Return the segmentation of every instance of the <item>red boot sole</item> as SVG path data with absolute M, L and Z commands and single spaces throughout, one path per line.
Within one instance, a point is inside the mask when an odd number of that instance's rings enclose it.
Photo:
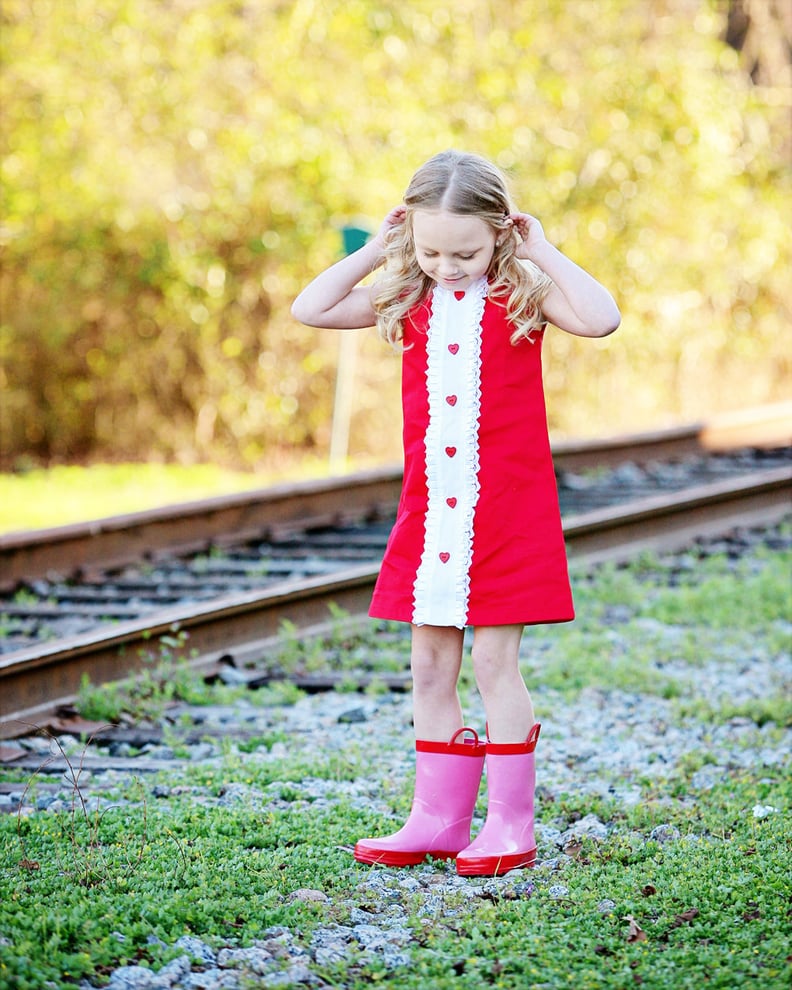
M 486 856 L 457 858 L 456 865 L 457 873 L 462 876 L 497 876 L 518 868 L 532 867 L 536 861 L 536 848 L 524 853 L 499 856 Z
M 425 861 L 427 857 L 444 860 L 455 859 L 459 853 L 439 850 L 419 851 L 409 851 L 387 850 L 370 847 L 357 843 L 354 850 L 354 857 L 358 862 L 370 865 L 403 866 L 419 865 Z

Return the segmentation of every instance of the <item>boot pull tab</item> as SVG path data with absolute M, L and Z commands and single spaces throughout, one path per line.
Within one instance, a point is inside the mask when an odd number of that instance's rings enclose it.
M 473 739 L 466 739 L 460 740 L 464 743 L 478 746 L 480 744 L 480 740 L 476 731 L 470 727 L 461 727 L 452 737 L 450 741 L 450 746 L 458 742 L 460 737 L 466 733 L 472 734 Z
M 541 724 L 536 722 L 531 729 L 525 741 L 525 744 L 531 744 L 535 745 L 538 740 L 541 728 Z M 486 740 L 490 742 L 488 723 L 485 723 Z M 466 731 L 475 731 L 471 729 Z M 467 730 L 462 729 L 460 732 Z

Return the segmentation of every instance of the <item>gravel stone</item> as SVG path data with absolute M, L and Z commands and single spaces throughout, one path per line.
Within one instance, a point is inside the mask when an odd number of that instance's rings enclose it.
M 309 985 L 324 983 L 321 979 L 310 971 L 306 964 L 300 962 L 292 965 L 286 970 L 270 974 L 264 977 L 263 986 L 269 987 L 292 986 L 300 984 Z
M 198 960 L 203 964 L 214 965 L 217 961 L 217 953 L 208 945 L 200 939 L 194 936 L 185 935 L 181 937 L 176 941 L 176 945 L 191 957 Z
M 561 840 L 559 844 L 562 848 L 572 841 L 588 838 L 598 842 L 604 841 L 607 837 L 609 830 L 607 825 L 599 820 L 596 815 L 590 814 L 585 816 L 561 834 Z
M 191 972 L 191 958 L 187 955 L 183 955 L 167 963 L 157 974 L 157 983 L 165 987 L 169 987 L 174 983 L 180 982 L 187 974 Z
M 366 712 L 363 708 L 354 708 L 339 714 L 337 721 L 341 724 L 345 724 L 360 723 L 368 721 L 368 716 Z
M 757 777 L 790 764 L 792 730 L 769 723 L 760 727 L 745 716 L 723 720 L 678 716 L 678 700 L 655 693 L 588 687 L 572 699 L 548 692 L 543 705 L 553 716 L 545 719 L 537 752 L 537 867 L 496 878 L 459 878 L 452 863 L 439 862 L 406 869 L 361 866 L 355 894 L 347 901 L 307 886 L 290 892 L 283 901 L 333 904 L 333 923 L 321 924 L 308 935 L 281 925 L 269 928 L 253 946 L 213 948 L 197 936 L 183 936 L 175 944 L 183 954 L 156 972 L 142 966 L 122 966 L 109 977 L 108 990 L 222 990 L 320 984 L 313 970 L 329 964 L 376 961 L 394 974 L 410 964 L 416 926 L 427 929 L 462 910 L 470 899 L 497 901 L 543 895 L 555 901 L 570 896 L 563 872 L 574 861 L 562 851 L 572 842 L 617 840 L 621 847 L 639 851 L 647 841 L 679 844 L 680 853 L 705 837 L 685 833 L 667 821 L 645 834 L 589 814 L 574 823 L 557 811 L 571 794 L 578 805 L 593 797 L 626 808 L 639 804 L 664 778 L 682 772 L 692 792 L 709 790 L 727 780 L 734 771 L 751 770 Z M 309 777 L 276 780 L 261 790 L 229 779 L 220 790 L 160 781 L 149 785 L 148 796 L 165 802 L 178 798 L 214 807 L 249 806 L 260 814 L 272 809 L 350 807 L 382 817 L 379 835 L 403 825 L 403 816 L 394 814 L 394 796 L 407 789 L 416 769 L 409 694 L 357 695 L 331 692 L 303 696 L 294 706 L 257 706 L 246 700 L 207 708 L 182 705 L 172 713 L 175 718 L 188 717 L 206 733 L 244 730 L 245 738 L 283 733 L 288 739 L 243 755 L 250 764 L 271 764 L 320 753 L 359 763 L 356 780 Z M 656 673 L 684 696 L 696 696 L 717 707 L 723 698 L 761 699 L 792 679 L 792 655 L 768 656 L 757 646 L 747 653 L 735 643 L 704 640 L 706 655 L 696 660 L 694 673 L 685 655 L 690 629 L 652 619 L 640 619 L 643 635 L 657 647 Z M 107 808 L 113 786 L 123 796 L 131 775 L 80 772 L 78 784 L 90 807 Z M 67 753 L 98 752 L 99 748 L 64 738 L 29 737 L 18 744 L 43 758 L 60 755 L 58 742 Z M 29 813 L 49 814 L 72 809 L 75 785 L 67 773 L 59 792 L 38 797 Z M 632 620 L 628 606 L 615 604 L 606 614 L 608 641 L 616 657 L 627 643 L 619 626 Z M 205 742 L 182 745 L 191 764 L 222 769 L 221 747 Z M 695 573 L 699 556 L 693 551 L 668 557 L 678 571 Z M 486 717 L 480 702 L 472 701 L 465 721 L 483 732 Z M 605 890 L 594 892 L 600 914 L 618 913 L 618 907 Z M 145 750 L 149 758 L 172 759 L 173 748 L 158 744 Z M 710 760 L 690 775 L 684 770 L 691 752 Z M 0 810 L 14 810 L 23 796 L 0 794 Z M 759 819 L 778 813 L 771 805 L 757 805 L 747 813 Z M 114 794 L 112 804 L 139 807 L 133 799 Z M 625 478 L 645 471 L 632 464 L 625 469 Z M 666 806 L 678 811 L 681 799 L 667 797 Z M 792 623 L 778 621 L 778 631 L 792 633 Z M 484 823 L 481 813 L 474 819 L 474 836 Z M 359 835 L 350 834 L 343 842 L 351 849 Z M 536 642 L 526 639 L 526 651 L 536 650 Z M 664 799 L 652 796 L 654 807 L 662 807 Z M 165 944 L 151 935 L 150 944 Z M 482 810 L 487 786 L 482 784 Z
M 107 986 L 107 990 L 153 990 L 156 986 L 156 974 L 150 969 L 140 966 L 125 966 L 114 971 Z
M 211 757 L 218 755 L 217 747 L 210 743 L 199 743 L 190 747 L 190 759 L 194 762 L 205 760 Z
M 325 928 L 319 929 L 313 933 L 311 941 L 311 951 L 316 962 L 321 965 L 328 965 L 343 961 L 349 957 L 349 945 L 352 939 L 352 929 L 346 926 L 332 925 Z
M 232 968 L 243 969 L 247 972 L 251 972 L 255 974 L 263 974 L 267 972 L 274 959 L 273 955 L 266 949 L 259 946 L 234 949 L 230 948 L 221 949 L 217 957 L 218 966 L 222 968 Z
M 680 839 L 680 832 L 678 828 L 670 824 L 661 824 L 652 829 L 649 836 L 650 840 L 656 841 L 660 844 L 667 844 L 676 841 Z
M 237 974 L 231 971 L 223 971 L 215 967 L 200 971 L 192 972 L 183 979 L 180 985 L 185 990 L 237 990 L 239 983 Z
M 691 778 L 691 787 L 695 790 L 703 791 L 711 789 L 719 783 L 727 779 L 728 775 L 728 771 L 726 767 L 707 764 L 695 772 Z
M 287 898 L 288 902 L 297 901 L 307 903 L 311 902 L 330 903 L 330 898 L 323 892 L 318 890 L 306 888 L 300 888 L 290 893 Z
M 535 884 L 528 882 L 518 882 L 509 891 L 515 899 L 527 899 L 533 895 L 535 888 Z
M 552 846 L 560 849 L 564 844 L 562 833 L 559 829 L 537 822 L 535 828 L 536 839 L 538 847 Z

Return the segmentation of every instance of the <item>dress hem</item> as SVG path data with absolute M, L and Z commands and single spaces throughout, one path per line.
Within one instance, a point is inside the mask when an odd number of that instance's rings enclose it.
M 535 613 L 529 618 L 522 617 L 528 613 L 500 613 L 485 619 L 474 616 L 468 616 L 463 626 L 446 623 L 434 623 L 430 621 L 415 623 L 411 609 L 405 609 L 381 607 L 372 605 L 368 612 L 369 618 L 391 621 L 403 622 L 418 625 L 436 625 L 443 628 L 454 628 L 463 629 L 468 627 L 483 626 L 520 625 L 525 626 L 550 624 L 559 624 L 573 621 L 576 617 L 574 611 L 561 613 L 549 616 L 536 617 Z

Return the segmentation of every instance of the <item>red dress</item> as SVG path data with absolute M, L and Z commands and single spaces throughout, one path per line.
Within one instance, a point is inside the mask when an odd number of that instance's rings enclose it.
M 436 286 L 428 298 L 412 310 L 404 322 L 402 382 L 404 462 L 404 479 L 396 521 L 388 542 L 369 612 L 372 617 L 441 626 L 524 624 L 569 621 L 574 615 L 554 471 L 547 429 L 541 366 L 542 331 L 512 346 L 504 306 L 488 298 L 485 278 L 462 293 Z

